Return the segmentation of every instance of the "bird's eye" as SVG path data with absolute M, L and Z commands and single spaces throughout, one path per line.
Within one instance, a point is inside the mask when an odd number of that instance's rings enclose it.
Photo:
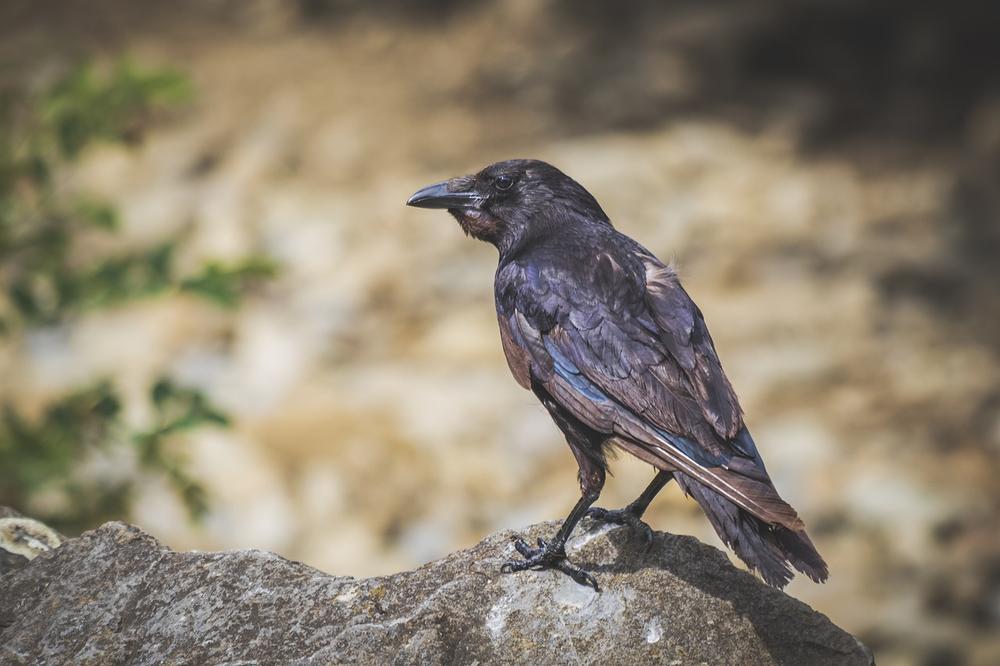
M 499 175 L 495 180 L 495 185 L 498 190 L 505 191 L 510 189 L 513 184 L 513 180 L 510 176 L 504 175 Z

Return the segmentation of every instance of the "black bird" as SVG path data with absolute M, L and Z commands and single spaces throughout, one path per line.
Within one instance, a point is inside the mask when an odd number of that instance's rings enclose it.
M 518 383 L 536 395 L 563 433 L 578 463 L 581 497 L 551 541 L 540 540 L 536 548 L 519 539 L 514 545 L 523 558 L 506 562 L 503 571 L 556 568 L 597 589 L 595 578 L 567 560 L 564 543 L 584 515 L 640 528 L 650 540 L 653 534 L 640 519 L 652 499 L 672 479 L 701 505 L 720 538 L 771 586 L 782 587 L 793 577 L 791 566 L 819 583 L 828 577 L 827 565 L 812 544 L 796 511 L 778 495 L 746 425 L 735 393 L 724 372 L 700 310 L 683 289 L 674 270 L 634 240 L 617 231 L 594 197 L 575 181 L 548 163 L 521 159 L 496 163 L 473 175 L 454 178 L 419 190 L 406 203 L 411 206 L 449 210 L 466 234 L 492 244 L 500 251 L 494 291 L 502 345 L 511 371 Z M 620 511 L 592 508 L 605 482 L 608 455 L 615 446 L 656 467 L 656 477 L 636 500 Z

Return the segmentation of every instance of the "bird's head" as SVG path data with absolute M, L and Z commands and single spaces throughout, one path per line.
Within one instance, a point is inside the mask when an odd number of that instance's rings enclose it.
M 516 159 L 493 164 L 472 175 L 457 177 L 419 189 L 408 200 L 406 205 L 425 208 L 447 209 L 456 219 L 467 234 L 495 245 L 503 255 L 529 238 L 563 227 L 579 224 L 611 224 L 595 199 L 578 183 L 554 167 L 540 160 Z

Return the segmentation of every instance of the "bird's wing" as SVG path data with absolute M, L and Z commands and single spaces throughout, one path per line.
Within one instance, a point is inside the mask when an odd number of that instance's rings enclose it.
M 801 524 L 794 510 L 777 495 L 742 420 L 736 397 L 722 370 L 700 312 L 668 269 L 651 257 L 641 257 L 645 272 L 638 286 L 615 261 L 596 263 L 594 281 L 585 290 L 569 276 L 526 271 L 505 303 L 497 302 L 501 333 L 511 370 L 522 385 L 530 386 L 532 379 L 540 383 L 560 404 L 589 427 L 612 436 L 628 451 L 658 467 L 680 470 L 711 487 L 765 521 L 801 530 Z
M 651 255 L 638 255 L 645 270 L 645 289 L 644 300 L 660 332 L 658 338 L 669 351 L 674 361 L 674 368 L 685 376 L 685 384 L 705 419 L 722 439 L 733 440 L 743 426 L 742 412 L 736 394 L 724 372 L 702 314 L 680 284 L 674 271 Z

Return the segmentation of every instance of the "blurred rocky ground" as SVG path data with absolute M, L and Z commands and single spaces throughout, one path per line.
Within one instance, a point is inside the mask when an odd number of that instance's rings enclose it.
M 483 2 L 220 1 L 63 3 L 6 1 L 0 9 L 0 78 L 44 80 L 77 59 L 131 54 L 138 61 L 170 64 L 191 74 L 199 94 L 195 106 L 160 125 L 138 146 L 91 149 L 62 186 L 105 195 L 120 206 L 128 245 L 183 235 L 189 263 L 264 253 L 281 264 L 281 275 L 237 313 L 219 311 L 192 300 L 154 301 L 89 316 L 0 350 L 4 398 L 27 403 L 108 374 L 139 393 L 161 369 L 202 390 L 237 419 L 234 431 L 204 431 L 184 442 L 193 473 L 208 486 L 212 510 L 202 524 L 191 524 L 175 495 L 157 481 L 148 483 L 130 519 L 176 549 L 262 548 L 337 574 L 371 576 L 405 569 L 474 543 L 491 531 L 563 516 L 577 496 L 573 459 L 540 405 L 510 379 L 500 348 L 490 294 L 495 251 L 465 239 L 448 216 L 404 209 L 405 198 L 420 185 L 507 157 L 535 156 L 560 166 L 594 192 L 617 226 L 665 258 L 673 257 L 705 315 L 777 485 L 804 517 L 833 574 L 824 587 L 797 581 L 788 590 L 867 643 L 881 664 L 996 663 L 1000 656 L 1000 179 L 1000 44 L 990 3 L 853 2 L 615 3 L 526 0 Z M 647 514 L 654 527 L 718 542 L 694 504 L 669 488 Z M 652 474 L 644 465 L 620 458 L 600 503 L 613 507 L 630 501 Z

